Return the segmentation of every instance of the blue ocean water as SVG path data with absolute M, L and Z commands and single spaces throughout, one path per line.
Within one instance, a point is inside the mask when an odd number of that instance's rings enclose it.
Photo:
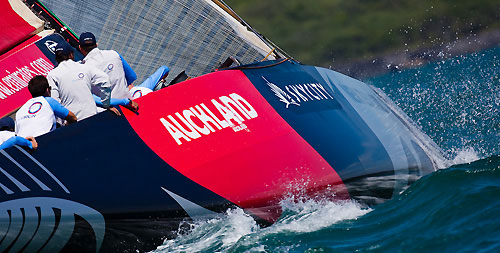
M 500 121 L 499 117 L 500 103 L 500 47 L 472 54 L 459 56 L 450 59 L 434 62 L 423 67 L 390 73 L 367 81 L 368 83 L 380 88 L 401 108 L 444 150 L 453 158 L 461 151 L 472 150 L 476 152 L 479 157 L 484 158 L 500 153 Z
M 413 252 L 500 251 L 500 65 L 500 47 L 481 52 L 430 63 L 422 67 L 394 72 L 368 80 L 369 84 L 380 88 L 399 106 L 444 150 L 453 166 L 443 169 L 421 178 L 398 196 L 382 204 L 368 208 L 354 201 L 335 202 L 305 199 L 287 199 L 282 202 L 284 212 L 278 222 L 269 227 L 259 227 L 253 219 L 240 210 L 231 210 L 217 218 L 192 222 L 189 233 L 179 232 L 177 238 L 165 241 L 156 251 L 163 252 L 313 252 L 363 251 L 388 252 L 396 251 Z

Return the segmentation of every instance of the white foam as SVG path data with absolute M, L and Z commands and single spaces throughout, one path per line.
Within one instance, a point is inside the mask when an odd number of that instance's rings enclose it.
M 307 199 L 309 200 L 302 200 L 297 203 L 292 199 L 288 199 L 282 202 L 282 205 L 284 213 L 291 212 L 291 214 L 284 217 L 277 223 L 270 228 L 274 232 L 278 233 L 283 231 L 303 233 L 316 231 L 326 227 L 328 227 L 340 221 L 354 219 L 369 212 L 372 209 L 361 208 L 357 202 L 351 200 L 345 201 L 328 201 L 324 200 L 318 201 Z
M 455 151 L 455 156 L 452 161 L 451 160 L 452 165 L 467 163 L 469 163 L 480 159 L 478 153 L 471 147 L 466 147 Z
M 190 223 L 191 229 L 187 234 L 183 233 L 179 233 L 175 239 L 165 240 L 163 245 L 157 248 L 154 252 L 187 252 L 212 251 L 220 251 L 233 245 L 243 236 L 253 233 L 258 229 L 258 226 L 254 220 L 241 209 L 231 209 L 226 212 L 226 215 L 208 220 L 197 221 L 191 224 Z
M 269 227 L 263 228 L 259 227 L 254 220 L 241 209 L 236 209 L 228 210 L 224 216 L 191 224 L 192 228 L 190 232 L 186 234 L 179 234 L 176 239 L 165 240 L 164 244 L 156 249 L 155 252 L 190 252 L 207 251 L 216 252 L 227 251 L 234 247 L 242 247 L 253 252 L 262 252 L 267 251 L 260 243 L 264 237 L 271 236 L 282 233 L 308 233 L 320 230 L 333 224 L 342 221 L 355 219 L 371 211 L 371 209 L 362 208 L 359 204 L 354 201 L 332 201 L 322 200 L 318 201 L 314 200 L 306 199 L 297 200 L 292 197 L 281 202 L 283 213 L 282 217 L 274 224 Z M 288 247 L 293 248 L 293 245 L 282 245 Z

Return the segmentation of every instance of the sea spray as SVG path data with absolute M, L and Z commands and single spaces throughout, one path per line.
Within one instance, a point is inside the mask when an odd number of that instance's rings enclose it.
M 193 222 L 189 224 L 191 228 L 188 233 L 179 233 L 176 238 L 165 241 L 155 252 L 217 252 L 270 251 L 292 250 L 295 246 L 287 243 L 281 244 L 278 238 L 284 235 L 297 235 L 318 231 L 338 222 L 355 219 L 369 212 L 372 209 L 362 208 L 357 202 L 349 200 L 345 201 L 317 200 L 302 198 L 288 198 L 282 201 L 283 214 L 276 223 L 268 227 L 261 227 L 247 214 L 241 208 L 226 210 L 225 215 L 207 220 Z M 268 246 L 261 245 L 264 240 L 272 244 Z
M 475 151 L 474 148 L 470 147 L 465 147 L 467 148 L 462 148 L 454 152 L 452 152 L 456 154 L 452 161 L 451 160 L 452 165 L 454 165 L 468 163 L 475 162 L 473 161 L 479 160 L 479 157 L 478 152 Z
M 448 151 L 448 159 L 453 160 L 455 155 L 455 151 L 468 147 L 473 148 L 480 159 L 500 153 L 500 102 L 500 47 L 499 47 L 472 54 L 459 56 L 446 60 L 433 62 L 420 68 L 408 69 L 394 72 L 383 76 L 372 78 L 366 81 L 382 90 L 389 97 L 412 119 L 421 127 L 423 131 L 437 143 L 443 150 Z

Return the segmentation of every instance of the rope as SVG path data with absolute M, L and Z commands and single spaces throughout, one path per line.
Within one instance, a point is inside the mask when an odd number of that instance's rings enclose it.
M 292 58 L 286 58 L 284 59 L 279 62 L 274 63 L 269 65 L 263 66 L 242 66 L 236 68 L 238 69 L 258 69 L 272 67 L 283 63 L 291 59 Z
M 273 48 L 261 61 L 262 62 L 266 60 L 276 49 L 277 48 Z

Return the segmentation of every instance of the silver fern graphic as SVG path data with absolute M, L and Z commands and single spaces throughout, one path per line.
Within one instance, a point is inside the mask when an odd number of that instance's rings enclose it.
M 10 161 L 5 168 L 0 167 L 0 215 L 0 252 L 57 252 L 61 251 L 74 234 L 77 223 L 76 215 L 85 220 L 91 227 L 95 235 L 96 251 L 100 249 L 104 239 L 105 229 L 105 219 L 98 211 L 79 203 L 65 199 L 50 197 L 32 197 L 28 195 L 37 194 L 59 194 L 64 193 L 69 194 L 71 193 L 53 173 L 22 148 L 15 146 L 25 157 L 15 156 L 11 154 L 20 154 L 13 148 L 6 150 L 0 150 L 0 160 L 5 161 Z M 42 182 L 36 175 L 46 175 L 54 181 L 50 184 Z M 5 201 L 3 200 L 14 196 L 18 198 Z M 29 160 L 38 166 L 29 165 Z M 35 184 L 28 184 L 27 179 Z
M 295 101 L 294 99 L 279 87 L 276 85 L 268 81 L 266 78 L 262 77 L 266 82 L 273 92 L 280 100 L 280 101 L 285 103 L 286 104 L 286 108 L 288 108 L 290 104 L 293 104 L 299 106 L 301 105 Z
M 96 251 L 99 251 L 103 241 L 105 232 L 105 221 L 102 215 L 97 211 L 91 208 L 73 201 L 62 199 L 43 197 L 33 197 L 0 202 L 0 252 L 6 251 L 15 252 L 23 251 L 28 252 L 58 252 L 63 249 L 66 244 L 70 239 L 75 229 L 75 215 L 79 216 L 88 222 L 94 233 L 96 241 Z M 54 210 L 59 210 L 58 215 Z

